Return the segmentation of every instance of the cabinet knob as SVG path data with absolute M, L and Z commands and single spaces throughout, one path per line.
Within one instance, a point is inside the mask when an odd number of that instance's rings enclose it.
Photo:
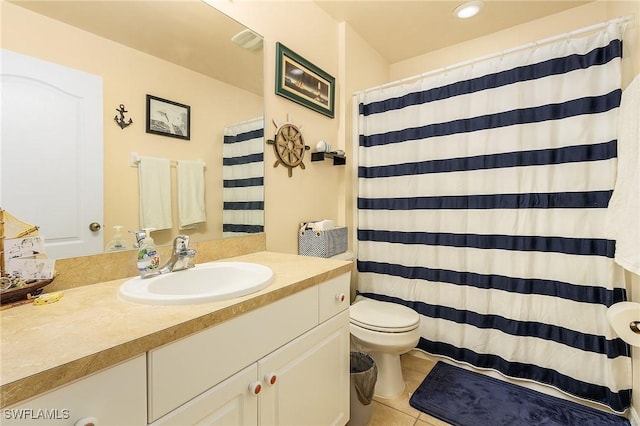
M 87 417 L 77 420 L 74 424 L 74 426 L 97 426 L 98 422 L 97 423 L 97 418 L 93 417 Z
M 345 297 L 346 298 L 344 293 L 339 293 L 341 294 L 336 294 L 335 298 L 336 300 L 336 301 L 340 302 L 340 303 L 345 301 Z
M 273 372 L 271 372 L 265 375 L 265 379 L 268 384 L 273 385 L 276 383 L 277 379 L 277 377 L 275 373 Z
M 256 382 L 252 382 L 249 386 L 250 392 L 251 390 L 252 395 L 256 396 L 261 392 L 262 388 L 262 386 L 260 382 L 258 381 L 254 381 Z

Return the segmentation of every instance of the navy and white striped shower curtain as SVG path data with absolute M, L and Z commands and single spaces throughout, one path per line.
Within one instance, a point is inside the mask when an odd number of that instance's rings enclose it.
M 264 121 L 263 116 L 255 119 L 225 127 L 224 132 L 223 157 L 223 237 L 264 232 Z
M 622 27 L 611 23 L 607 28 L 589 36 L 571 40 L 566 39 L 482 61 L 406 85 L 369 91 L 359 95 L 358 202 L 358 250 L 359 292 L 365 296 L 408 305 L 421 315 L 421 337 L 418 347 L 428 352 L 513 377 L 547 384 L 569 394 L 605 405 L 620 413 L 630 405 L 631 367 L 629 347 L 614 334 L 605 317 L 608 306 L 627 299 L 622 271 L 613 261 L 615 243 L 604 238 L 605 213 L 615 180 L 617 116 L 621 93 Z

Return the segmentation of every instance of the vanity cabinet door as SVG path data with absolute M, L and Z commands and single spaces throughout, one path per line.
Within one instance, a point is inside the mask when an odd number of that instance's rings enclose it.
M 153 422 L 204 392 L 228 377 L 254 363 L 259 359 L 296 338 L 317 325 L 318 313 L 318 291 L 316 287 L 312 287 L 260 308 L 148 352 L 149 396 L 149 421 Z
M 2 425 L 35 425 L 40 424 L 49 426 L 76 425 L 84 425 L 93 422 L 98 426 L 147 425 L 146 402 L 146 356 L 142 355 L 125 362 L 51 391 L 20 404 L 2 409 Z
M 258 401 L 258 395 L 250 389 L 250 385 L 256 382 L 257 372 L 257 366 L 254 364 L 217 385 L 153 423 L 152 426 L 169 425 L 183 426 L 190 425 L 232 425 L 236 426 L 257 425 Z
M 301 425 L 310 426 L 345 425 L 349 418 L 349 316 L 348 311 L 344 311 L 278 350 L 258 362 L 258 377 L 264 384 L 260 397 L 260 425 Z

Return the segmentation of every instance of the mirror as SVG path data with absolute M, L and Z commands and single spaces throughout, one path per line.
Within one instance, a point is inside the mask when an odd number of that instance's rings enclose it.
M 247 179 L 260 181 L 259 188 L 245 189 L 236 185 L 235 193 L 226 196 L 223 179 L 241 180 L 235 174 L 229 179 L 223 170 L 223 157 L 262 156 L 263 141 L 257 143 L 260 153 L 229 150 L 231 154 L 223 152 L 223 138 L 247 131 L 246 125 L 263 117 L 263 64 L 262 37 L 203 2 L 190 0 L 176 1 L 37 1 L 9 0 L 11 4 L 3 10 L 3 48 L 15 51 L 103 77 L 103 110 L 104 218 L 101 231 L 104 248 L 113 236 L 115 226 L 122 226 L 128 243 L 133 244 L 133 236 L 125 232 L 139 228 L 139 170 L 132 156 L 168 158 L 174 164 L 179 160 L 201 160 L 205 162 L 206 222 L 189 229 L 178 229 L 176 168 L 171 168 L 173 228 L 152 232 L 156 244 L 167 244 L 179 233 L 189 234 L 193 242 L 238 235 L 231 232 L 223 234 L 223 222 L 228 215 L 225 206 L 239 208 L 251 232 L 260 232 L 263 223 L 262 180 L 264 170 L 261 161 L 257 172 L 255 163 Z M 190 106 L 191 131 L 189 141 L 146 132 L 146 94 Z M 133 120 L 132 125 L 121 128 L 115 120 L 120 104 L 126 108 L 125 120 Z M 238 199 L 247 193 L 252 193 L 250 200 Z M 3 205 L 10 212 L 11 206 Z

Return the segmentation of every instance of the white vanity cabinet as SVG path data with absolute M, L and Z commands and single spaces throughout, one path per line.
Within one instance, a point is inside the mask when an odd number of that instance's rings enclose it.
M 149 418 L 153 425 L 220 424 L 247 425 L 343 425 L 347 423 L 349 410 L 349 332 L 348 298 L 350 275 L 345 274 L 319 285 L 302 291 L 263 307 L 149 352 L 148 359 Z
M 96 426 L 145 425 L 147 420 L 146 405 L 147 398 L 146 377 L 146 358 L 144 354 L 66 385 L 13 406 L 2 409 L 1 425 L 30 425 L 39 424 L 51 426 L 64 425 L 87 425 L 94 421 Z

